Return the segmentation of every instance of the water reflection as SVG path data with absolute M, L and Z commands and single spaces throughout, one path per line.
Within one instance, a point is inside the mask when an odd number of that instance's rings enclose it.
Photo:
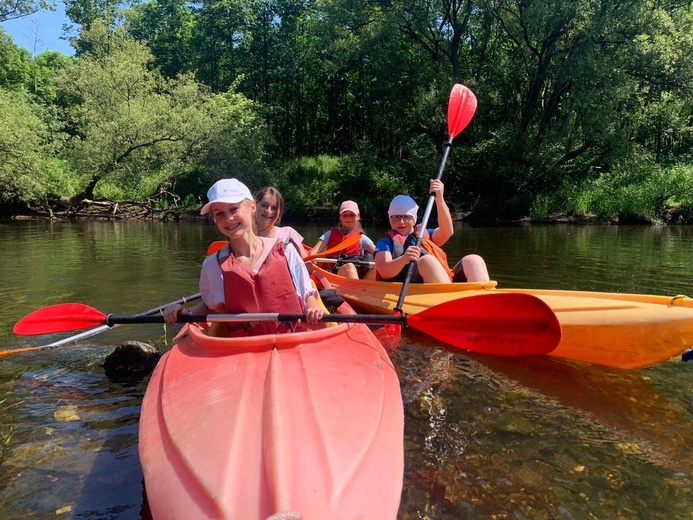
M 428 338 L 409 331 L 401 349 L 391 354 L 400 378 L 405 404 L 405 483 L 399 519 L 548 518 L 691 518 L 693 509 L 693 399 L 691 395 L 693 363 L 670 362 L 634 373 L 549 358 L 501 359 L 450 352 Z M 141 472 L 137 458 L 137 419 L 146 381 L 135 385 L 111 383 L 99 365 L 116 346 L 128 340 L 154 341 L 173 332 L 158 326 L 123 326 L 75 345 L 0 358 L 0 514 L 4 518 L 142 519 L 143 515 Z M 0 222 L 0 298 L 0 350 L 47 343 L 65 336 L 20 339 L 11 333 L 11 324 L 34 309 L 54 302 L 80 301 L 108 313 L 133 314 L 196 292 L 200 261 L 208 243 L 218 238 L 211 226 L 195 223 L 165 224 L 146 222 Z M 580 227 L 568 226 L 473 228 L 457 223 L 456 236 L 448 248 L 452 260 L 472 250 L 483 255 L 499 285 L 527 287 L 692 295 L 688 266 L 693 244 L 693 229 L 682 227 Z M 311 245 L 324 230 L 325 224 L 298 228 Z
M 665 401 L 654 389 L 643 383 L 630 388 L 638 379 L 637 374 L 598 374 L 572 367 L 537 377 L 537 369 L 550 370 L 554 360 L 534 359 L 502 364 L 491 358 L 472 359 L 436 349 L 423 350 L 427 339 L 394 354 L 406 397 L 407 467 L 402 518 L 684 518 L 691 513 L 690 474 L 692 467 L 690 416 Z M 645 396 L 654 402 L 635 398 Z M 626 388 L 626 395 L 617 395 Z

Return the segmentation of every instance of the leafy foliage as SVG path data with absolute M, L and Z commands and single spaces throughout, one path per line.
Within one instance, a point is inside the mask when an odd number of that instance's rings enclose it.
M 653 221 L 662 220 L 678 222 L 690 222 L 690 213 L 693 206 L 693 167 L 688 164 L 675 164 L 668 167 L 645 165 L 639 166 L 633 165 L 628 169 L 619 169 L 579 185 L 566 183 L 554 194 L 537 197 L 532 208 L 534 217 L 540 219 L 549 217 L 552 213 L 565 212 L 580 217 L 593 215 L 604 221 L 616 220 L 623 221 Z
M 7 129 L 0 132 L 0 185 L 4 187 L 0 192 L 0 200 L 4 202 L 15 202 L 21 200 L 33 200 L 40 199 L 46 194 L 46 187 L 42 182 L 42 174 L 45 158 L 41 152 L 42 147 L 45 141 L 47 129 L 35 112 L 28 97 L 21 92 L 13 92 L 0 88 L 0 128 Z
M 684 181 L 672 164 L 687 171 L 693 149 L 693 19 L 690 2 L 507 0 L 371 0 L 201 0 L 192 4 L 175 0 L 149 0 L 129 6 L 110 0 L 67 0 L 67 15 L 83 29 L 73 41 L 79 58 L 72 60 L 45 53 L 33 58 L 0 30 L 0 86 L 10 91 L 25 91 L 23 102 L 41 128 L 29 125 L 40 144 L 42 160 L 59 166 L 62 189 L 115 198 L 160 199 L 161 203 L 200 200 L 212 180 L 233 174 L 255 188 L 274 182 L 287 193 L 290 208 L 329 207 L 363 192 L 362 209 L 377 215 L 390 196 L 398 192 L 421 193 L 435 172 L 446 134 L 445 107 L 451 84 L 462 81 L 474 90 L 480 103 L 476 118 L 457 140 L 445 177 L 447 197 L 454 209 L 470 210 L 487 217 L 515 218 L 562 209 L 579 213 L 656 218 L 666 207 L 685 207 L 687 195 L 666 196 L 674 192 L 669 177 Z M 34 174 L 30 162 L 22 173 L 42 189 L 13 191 L 20 199 L 49 191 L 45 176 Z
M 68 110 L 71 125 L 80 130 L 71 147 L 70 156 L 83 183 L 83 197 L 90 198 L 96 195 L 119 199 L 149 197 L 181 175 L 208 170 L 211 176 L 230 169 L 232 164 L 254 164 L 262 153 L 261 144 L 253 145 L 252 132 L 256 125 L 248 114 L 250 109 L 241 95 L 230 95 L 213 97 L 188 74 L 167 80 L 152 65 L 153 57 L 144 45 L 132 39 L 105 32 L 97 27 L 89 36 L 92 51 L 86 54 L 73 66 L 63 72 L 57 81 L 62 93 L 77 100 Z

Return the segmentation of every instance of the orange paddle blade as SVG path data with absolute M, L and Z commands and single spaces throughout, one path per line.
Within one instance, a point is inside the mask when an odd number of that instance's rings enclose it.
M 13 328 L 14 333 L 20 335 L 35 335 L 62 332 L 106 324 L 106 315 L 91 307 L 77 303 L 65 303 L 44 307 L 29 314 L 18 321 Z
M 317 258 L 324 256 L 329 256 L 343 251 L 348 248 L 357 243 L 361 240 L 361 235 L 355 235 L 346 239 L 339 244 L 333 247 L 314 254 L 309 255 L 304 258 L 304 262 L 310 261 Z
M 407 325 L 454 347 L 478 353 L 503 356 L 543 355 L 553 351 L 559 344 L 562 334 L 560 323 L 553 311 L 544 301 L 535 296 L 521 293 L 511 294 L 488 294 L 465 297 L 437 305 L 419 313 L 407 316 Z
M 228 245 L 228 241 L 213 241 L 209 246 L 206 253 L 206 256 L 209 256 L 217 252 L 227 245 Z

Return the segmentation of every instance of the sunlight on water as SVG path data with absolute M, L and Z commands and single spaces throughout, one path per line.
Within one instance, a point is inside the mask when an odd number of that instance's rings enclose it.
M 622 371 L 551 358 L 493 358 L 451 352 L 427 337 L 408 330 L 403 346 L 391 355 L 400 377 L 405 409 L 405 484 L 398 519 L 689 519 L 693 517 L 693 363 L 682 363 L 677 359 L 640 371 Z M 0 358 L 0 516 L 10 518 L 141 519 L 144 494 L 137 454 L 137 423 L 146 381 L 129 386 L 108 381 L 100 365 L 108 353 L 125 340 L 156 341 L 175 332 L 156 325 L 122 326 L 73 345 Z M 133 314 L 197 292 L 198 271 L 208 243 L 219 238 L 210 224 L 133 222 L 35 222 L 0 222 L 0 349 L 46 344 L 73 333 L 23 338 L 11 334 L 12 325 L 25 314 L 47 305 L 72 301 L 88 304 L 106 313 Z M 693 256 L 693 229 L 685 227 L 556 226 L 476 228 L 456 223 L 456 235 L 446 248 L 452 262 L 472 251 L 483 255 L 498 286 L 693 295 L 690 260 Z M 297 227 L 312 246 L 328 224 Z M 368 229 L 375 240 L 381 232 Z

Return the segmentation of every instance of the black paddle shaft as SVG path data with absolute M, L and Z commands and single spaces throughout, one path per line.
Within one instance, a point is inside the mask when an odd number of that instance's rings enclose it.
M 178 315 L 177 323 L 216 322 L 286 322 L 305 321 L 305 314 L 297 313 L 272 313 L 256 314 L 245 313 L 241 314 L 219 314 L 197 315 Z M 325 322 L 356 323 L 394 324 L 407 325 L 407 315 L 392 315 L 358 314 L 353 315 L 343 314 L 325 314 L 320 321 Z M 123 324 L 164 323 L 164 317 L 160 315 L 150 316 L 122 316 L 108 315 L 105 319 L 105 324 L 111 326 Z
M 415 263 L 412 261 L 405 267 L 406 271 L 405 276 L 395 310 L 401 314 L 404 301 L 412 276 Z M 420 248 L 423 238 L 433 206 L 435 199 L 435 193 L 430 192 L 427 204 L 421 223 L 421 229 L 416 242 L 416 246 Z M 452 146 L 453 138 L 451 135 L 444 144 L 443 156 L 436 176 L 436 180 L 441 180 Z

